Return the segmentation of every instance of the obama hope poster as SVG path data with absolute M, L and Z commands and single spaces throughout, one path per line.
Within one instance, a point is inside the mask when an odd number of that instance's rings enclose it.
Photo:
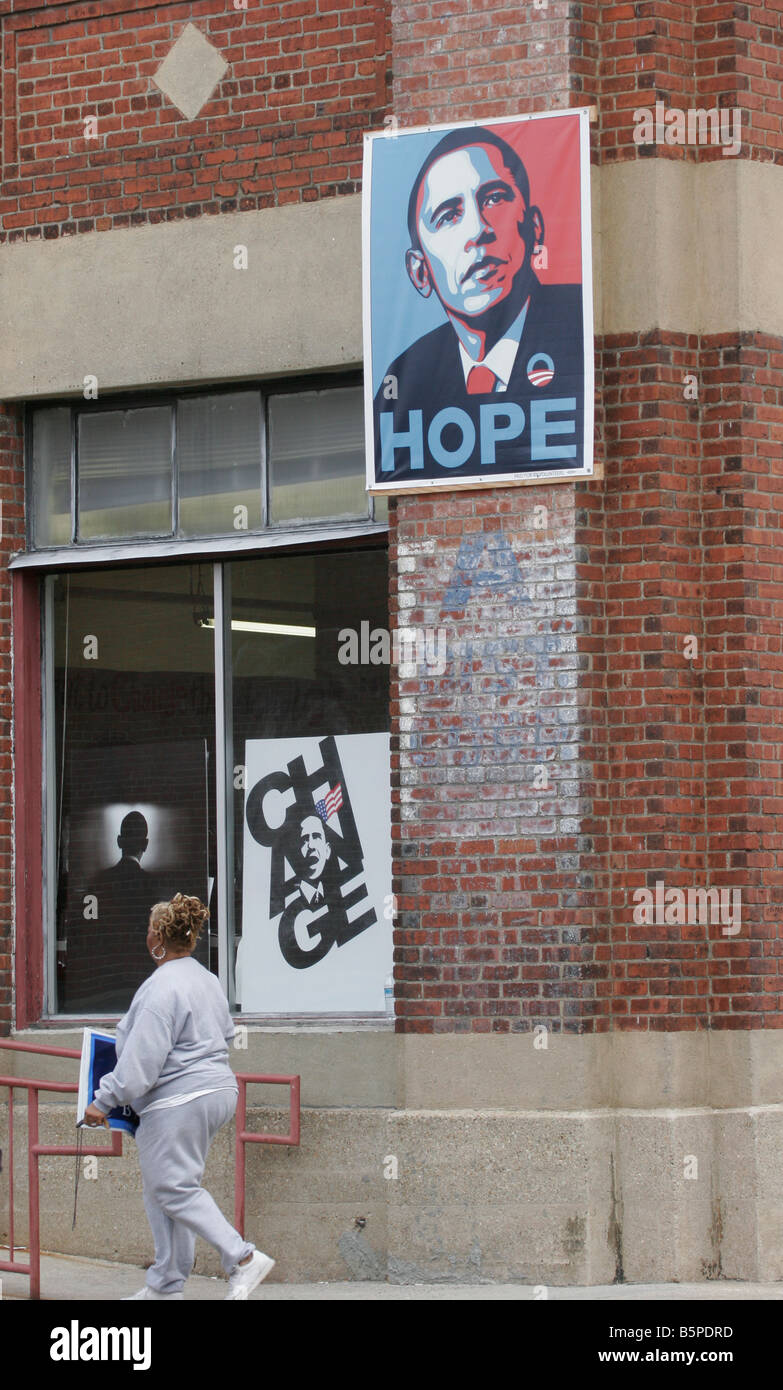
M 593 331 L 589 202 L 589 109 L 376 133 L 365 137 L 363 211 L 365 413 L 368 489 L 377 493 L 589 476 L 593 468 Z

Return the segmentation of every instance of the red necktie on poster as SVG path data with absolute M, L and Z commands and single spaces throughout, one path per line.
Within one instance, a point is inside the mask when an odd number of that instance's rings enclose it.
M 485 394 L 493 392 L 498 378 L 487 366 L 479 365 L 470 369 L 467 380 L 467 394 Z

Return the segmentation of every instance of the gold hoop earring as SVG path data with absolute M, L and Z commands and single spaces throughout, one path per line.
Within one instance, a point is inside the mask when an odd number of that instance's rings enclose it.
M 154 947 L 150 953 L 153 959 L 159 962 L 163 960 L 168 952 L 167 951 L 164 945 L 161 955 L 157 955 Z

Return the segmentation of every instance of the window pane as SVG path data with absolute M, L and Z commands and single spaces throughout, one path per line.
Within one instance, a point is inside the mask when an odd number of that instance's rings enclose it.
M 385 550 L 253 559 L 231 564 L 234 804 L 236 967 L 237 1000 L 243 1011 L 265 1014 L 383 1013 L 385 979 L 392 969 L 391 922 L 384 906 L 391 891 L 388 663 L 368 661 L 368 633 L 387 629 L 387 558 Z M 353 648 L 345 632 L 356 634 Z
M 388 523 L 388 496 L 384 495 L 376 495 L 373 500 L 374 502 L 374 520 L 378 522 Z
M 214 766 L 214 632 L 200 623 L 212 617 L 212 567 L 183 566 L 94 572 L 58 577 L 54 581 L 55 784 L 58 801 L 54 822 L 57 895 L 57 1007 L 60 1012 L 122 1013 L 152 966 L 144 944 L 150 907 L 178 892 L 196 895 L 211 906 L 209 929 L 197 948 L 197 958 L 216 969 Z
M 350 518 L 368 515 L 368 500 L 365 488 L 363 397 L 361 387 L 273 396 L 269 402 L 270 521 L 275 524 L 309 520 Z
M 33 521 L 33 544 L 38 547 L 69 544 L 71 539 L 71 411 L 67 407 L 37 411 L 33 418 L 33 452 L 31 502 Z
M 177 447 L 180 532 L 187 536 L 227 534 L 259 529 L 262 523 L 261 500 L 261 429 L 260 396 L 257 391 L 183 400 L 178 403 L 177 426 Z
M 80 415 L 78 449 L 78 536 L 82 539 L 171 535 L 171 408 L 165 406 L 124 411 L 106 411 Z

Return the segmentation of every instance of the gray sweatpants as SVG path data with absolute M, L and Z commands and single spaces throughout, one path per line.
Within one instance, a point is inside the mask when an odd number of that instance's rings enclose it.
M 154 1239 L 155 1261 L 147 1273 L 147 1284 L 158 1293 L 180 1292 L 193 1267 L 196 1235 L 200 1236 L 218 1251 L 226 1274 L 255 1249 L 228 1222 L 211 1196 L 200 1186 L 209 1149 L 216 1132 L 233 1117 L 236 1106 L 236 1093 L 226 1088 L 178 1106 L 156 1110 L 142 1116 L 136 1135 L 143 1185 L 144 1204 Z

